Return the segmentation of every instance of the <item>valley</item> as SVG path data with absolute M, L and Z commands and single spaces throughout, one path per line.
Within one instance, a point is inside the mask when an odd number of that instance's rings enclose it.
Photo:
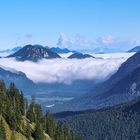
M 71 102 L 78 107 L 79 110 L 87 108 L 88 110 L 88 106 L 84 105 L 88 98 L 88 94 L 98 86 L 111 77 L 122 63 L 128 58 L 135 53 L 126 53 L 106 54 L 92 54 L 88 56 L 95 56 L 92 58 L 81 58 L 81 54 L 74 58 L 70 59 L 68 55 L 69 51 L 68 50 L 67 57 L 63 57 L 62 52 L 59 56 L 63 58 L 53 58 L 48 60 L 41 57 L 43 55 L 43 49 L 46 53 L 46 47 L 39 45 L 31 46 L 33 45 L 27 45 L 16 52 L 15 53 L 4 58 L 0 58 L 0 63 L 2 68 L 5 73 L 5 77 L 2 73 L 0 74 L 4 76 L 0 79 L 4 79 L 8 87 L 11 82 L 15 82 L 18 88 L 24 92 L 25 97 L 30 101 L 32 96 L 35 96 L 37 101 L 42 104 L 44 110 L 48 109 L 55 112 L 66 111 L 64 109 L 71 110 Z M 26 58 L 26 54 L 30 53 L 30 59 Z M 36 56 L 40 59 L 37 63 L 37 59 L 31 56 Z M 26 78 L 21 78 L 20 73 L 25 73 L 22 75 Z M 82 104 L 77 100 L 84 100 Z M 18 74 L 15 80 L 14 73 Z M 23 60 L 18 59 L 17 61 L 17 55 Z M 104 67 L 106 71 L 102 71 L 102 67 Z M 18 78 L 21 81 L 19 86 Z M 84 70 L 82 67 L 84 64 Z M 89 75 L 86 75 L 88 71 Z M 99 71 L 101 75 L 98 75 Z M 8 71 L 11 75 L 6 72 Z M 47 50 L 49 50 L 48 46 Z M 64 54 L 66 54 L 64 50 Z M 9 64 L 12 63 L 12 65 Z

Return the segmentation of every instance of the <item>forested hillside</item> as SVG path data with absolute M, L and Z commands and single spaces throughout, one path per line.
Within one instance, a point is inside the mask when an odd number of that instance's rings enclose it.
M 53 117 L 50 112 L 44 113 L 43 114 L 42 109 L 40 105 L 36 103 L 35 99 L 33 97 L 30 105 L 24 98 L 22 92 L 17 89 L 13 83 L 11 83 L 9 89 L 6 89 L 6 87 L 3 81 L 0 81 L 0 140 L 21 140 L 19 139 L 26 140 L 81 140 L 83 139 L 79 136 L 73 135 L 73 133 L 66 123 L 64 124 L 59 124 Z
M 140 140 L 140 98 L 138 98 L 128 103 L 120 105 L 105 109 L 97 110 L 92 110 L 76 112 L 65 112 L 54 115 L 61 121 L 67 121 L 68 123 L 74 131 L 74 132 L 83 134 L 85 140 Z

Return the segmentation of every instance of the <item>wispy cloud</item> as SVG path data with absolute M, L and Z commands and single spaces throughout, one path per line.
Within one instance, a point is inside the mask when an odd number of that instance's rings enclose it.
M 82 60 L 74 59 L 64 59 L 66 58 L 47 60 L 41 60 L 40 62 L 36 63 L 31 62 L 27 61 L 23 62 L 19 62 L 14 59 L 4 58 L 0 59 L 0 62 L 1 66 L 8 67 L 10 71 L 10 69 L 15 69 L 15 70 L 24 72 L 27 76 L 29 78 L 35 82 L 54 83 L 62 83 L 69 84 L 75 80 L 92 80 L 99 81 L 99 80 L 103 81 L 116 71 L 123 61 L 124 62 L 131 54 L 128 56 L 128 53 L 125 57 L 124 53 L 122 58 L 122 54 L 118 54 L 118 57 L 114 58 L 112 54 L 112 56 L 105 56 L 105 59 L 80 59 Z
M 139 45 L 140 44 L 140 40 L 121 40 L 111 35 L 101 37 L 92 39 L 92 40 L 87 39 L 85 36 L 79 34 L 75 35 L 76 36 L 72 39 L 70 39 L 70 38 L 65 35 L 67 34 L 62 33 L 58 40 L 57 46 L 65 48 L 63 47 L 74 49 L 91 49 L 91 50 L 103 48 L 111 48 L 115 50 L 116 52 L 119 51 L 126 51 L 135 46 L 135 45 Z

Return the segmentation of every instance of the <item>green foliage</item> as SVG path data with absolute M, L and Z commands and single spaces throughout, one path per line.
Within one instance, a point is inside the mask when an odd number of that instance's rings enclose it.
M 11 131 L 9 127 L 9 126 L 5 120 L 1 115 L 0 118 L 0 139 L 5 140 L 11 140 Z
M 44 132 L 42 126 L 38 121 L 36 124 L 36 128 L 34 133 L 33 136 L 34 134 L 34 139 L 37 140 L 45 140 L 45 137 L 43 133 Z
M 77 112 L 73 112 L 73 114 L 71 113 L 72 114 L 68 116 L 66 112 L 65 116 L 64 114 L 62 115 L 67 117 L 65 117 L 60 120 L 65 121 L 66 121 L 75 133 L 79 133 L 83 135 L 85 140 L 87 139 L 90 140 L 139 140 L 140 138 L 140 98 L 137 98 L 137 99 L 133 101 L 122 105 L 118 105 L 110 108 L 99 110 L 93 110 Z M 81 139 L 80 138 L 79 135 L 76 139 L 77 140 Z
M 27 120 L 26 122 L 26 126 L 25 130 L 26 128 L 25 134 L 26 132 L 26 136 L 29 140 L 31 137 L 31 129 L 30 124 Z
M 12 131 L 11 140 L 16 140 L 15 133 L 16 132 Z
M 0 140 L 5 140 L 6 138 L 6 131 L 4 125 L 4 123 L 2 119 L 0 119 Z
M 64 140 L 64 133 L 63 129 L 61 125 L 57 125 L 55 132 L 54 137 L 55 140 Z
M 64 134 L 64 139 L 68 140 L 72 140 L 73 138 L 72 132 L 71 131 L 68 126 L 69 125 L 65 123 L 63 128 Z
M 36 98 L 32 97 L 32 100 L 30 105 L 29 106 L 27 113 L 27 117 L 31 122 L 31 123 L 36 121 L 35 107 L 35 99 Z
M 0 140 L 15 140 L 19 139 L 28 140 L 39 140 L 48 140 L 50 136 L 52 140 L 75 140 L 72 132 L 70 128 L 66 125 L 63 126 L 58 123 L 53 117 L 51 113 L 49 111 L 45 116 L 43 113 L 41 106 L 35 102 L 35 98 L 33 96 L 31 102 L 29 106 L 28 107 L 28 103 L 24 98 L 23 93 L 17 89 L 13 82 L 12 82 L 7 90 L 3 81 L 0 81 L 0 136 Z M 4 120 L 2 119 L 1 118 L 4 118 Z
M 83 140 L 83 137 L 81 135 L 77 135 L 79 136 L 76 136 L 75 140 Z M 94 139 L 93 138 L 93 140 L 94 140 Z
M 47 113 L 46 114 L 45 120 L 45 124 L 44 128 L 45 126 L 45 131 L 52 139 L 53 140 L 76 140 L 76 139 L 72 131 L 66 123 L 62 124 L 59 123 L 55 121 L 51 113 L 49 112 Z
M 45 124 L 44 129 L 45 127 L 45 131 L 53 140 L 55 132 L 56 128 L 56 124 L 57 125 L 51 113 L 49 111 L 47 114 L 46 112 L 45 120 Z

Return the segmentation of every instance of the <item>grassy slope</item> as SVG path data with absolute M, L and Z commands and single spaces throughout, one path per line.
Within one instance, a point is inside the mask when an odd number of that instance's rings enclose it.
M 3 121 L 5 130 L 6 130 L 6 140 L 11 140 L 12 132 L 12 131 L 6 121 L 3 117 L 0 117 Z M 15 136 L 16 140 L 21 140 L 19 139 L 24 140 L 28 140 L 26 136 L 19 132 L 15 132 Z M 46 138 L 46 140 L 51 140 L 51 138 L 46 134 L 44 134 Z M 31 129 L 33 129 L 34 128 L 34 124 L 31 124 Z M 31 138 L 31 140 L 34 140 L 34 138 Z M 24 117 L 24 119 L 25 119 L 25 118 Z

